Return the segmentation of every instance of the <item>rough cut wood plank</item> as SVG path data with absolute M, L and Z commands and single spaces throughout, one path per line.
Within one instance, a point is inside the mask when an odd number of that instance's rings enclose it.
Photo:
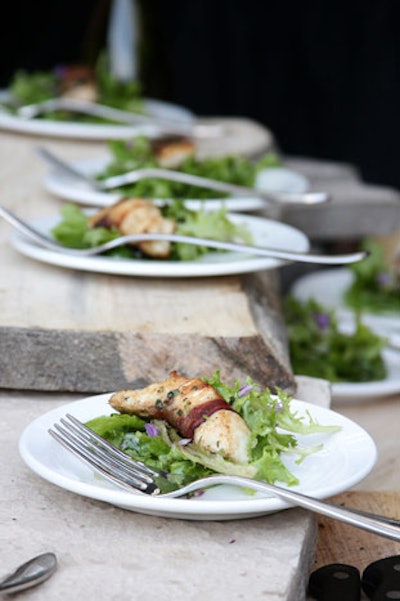
M 49 266 L 21 256 L 9 246 L 10 226 L 0 223 L 2 262 L 0 273 L 0 387 L 7 388 L 95 392 L 142 384 L 144 379 L 164 378 L 170 369 L 176 369 L 188 374 L 210 374 L 219 368 L 224 377 L 234 378 L 249 375 L 258 380 L 292 390 L 294 385 L 286 354 L 286 345 L 278 304 L 279 293 L 275 273 L 266 273 L 252 276 L 190 279 L 149 279 L 92 274 Z M 47 169 L 35 151 L 36 144 L 43 144 L 70 160 L 106 152 L 106 145 L 102 143 L 50 140 L 3 133 L 0 143 L 0 187 L 7 206 L 26 218 L 43 216 L 60 211 L 61 202 L 43 190 L 43 178 Z M 230 134 L 225 142 L 234 150 L 232 132 L 240 146 L 240 132 L 247 149 L 253 138 L 255 151 L 260 151 L 260 128 L 248 123 L 226 121 Z M 242 133 L 250 127 L 248 139 Z
M 362 572 L 370 562 L 392 555 L 400 555 L 400 543 L 363 531 L 336 521 L 321 517 L 318 521 L 318 533 L 315 562 L 311 570 L 313 570 L 330 563 L 343 563 L 355 566 Z M 365 511 L 376 513 L 400 520 L 400 493 L 393 491 L 366 492 L 362 491 L 348 491 L 331 498 L 333 502 Z
M 53 268 L 19 256 L 11 249 L 4 248 L 8 267 L 1 272 L 2 308 L 0 319 L 0 387 L 8 388 L 94 392 L 144 384 L 144 380 L 162 379 L 173 368 L 189 375 L 194 373 L 208 375 L 219 369 L 225 378 L 244 378 L 247 374 L 263 383 L 293 390 L 293 379 L 287 357 L 285 332 L 279 310 L 279 291 L 276 272 L 267 272 L 240 277 L 214 278 L 186 281 L 164 281 L 81 273 Z

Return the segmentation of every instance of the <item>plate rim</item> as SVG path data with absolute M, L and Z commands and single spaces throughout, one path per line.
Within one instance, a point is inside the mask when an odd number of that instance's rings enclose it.
M 48 447 L 68 456 L 68 452 L 57 444 L 49 435 L 45 441 L 40 435 L 59 418 L 67 412 L 75 414 L 82 419 L 88 419 L 105 412 L 103 408 L 95 413 L 90 408 L 95 404 L 106 403 L 112 392 L 91 396 L 53 408 L 33 420 L 23 429 L 18 442 L 18 450 L 23 461 L 37 475 L 61 488 L 82 496 L 106 502 L 138 513 L 149 513 L 166 517 L 177 517 L 185 519 L 242 519 L 246 517 L 274 513 L 292 505 L 275 497 L 250 497 L 244 500 L 206 500 L 165 498 L 134 494 L 100 486 L 96 487 L 87 483 L 82 483 L 78 480 L 72 480 L 66 476 L 55 477 L 54 472 L 39 459 L 32 454 L 32 441 L 46 450 L 48 456 Z M 314 496 L 323 498 L 347 489 L 362 480 L 374 467 L 377 457 L 377 448 L 371 436 L 360 425 L 346 417 L 330 409 L 293 398 L 294 409 L 308 410 L 320 416 L 328 416 L 352 431 L 352 439 L 357 432 L 359 444 L 361 437 L 368 452 L 362 455 L 367 458 L 359 468 L 357 474 L 348 475 L 344 482 Z M 89 408 L 89 413 L 84 411 Z M 85 417 L 81 417 L 82 411 Z
M 334 401 L 343 399 L 356 401 L 361 398 L 368 400 L 381 396 L 387 396 L 400 392 L 400 351 L 392 350 L 388 348 L 383 350 L 383 358 L 389 372 L 388 377 L 383 380 L 376 380 L 365 382 L 343 382 L 331 384 L 332 398 Z M 390 372 L 393 367 L 393 372 L 398 372 L 393 377 Z
M 42 136 L 95 140 L 128 139 L 134 136 L 141 135 L 152 137 L 159 137 L 159 130 L 155 126 L 147 124 L 136 125 L 104 124 L 81 123 L 74 121 L 65 122 L 52 120 L 27 120 L 8 113 L 2 104 L 10 95 L 8 90 L 3 88 L 0 92 L 0 129 Z M 156 115 L 164 111 L 173 111 L 186 123 L 194 122 L 195 114 L 189 109 L 183 106 L 162 100 L 144 97 L 143 102 L 148 109 Z

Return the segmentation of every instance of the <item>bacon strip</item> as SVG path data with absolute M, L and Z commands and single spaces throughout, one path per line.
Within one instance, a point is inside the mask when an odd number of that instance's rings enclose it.
M 186 378 L 173 371 L 165 381 L 154 383 L 140 390 L 124 390 L 114 393 L 109 400 L 112 407 L 122 413 L 129 413 L 152 418 L 163 419 L 176 429 L 182 437 L 193 439 L 193 442 L 214 453 L 220 453 L 238 463 L 246 463 L 248 457 L 247 452 L 250 433 L 247 425 L 241 417 L 211 385 L 198 378 Z
M 175 424 L 173 424 L 183 437 L 192 439 L 195 431 L 206 419 L 218 411 L 223 410 L 228 410 L 233 411 L 233 409 L 223 398 L 215 398 L 192 408 L 187 415 L 178 416 Z M 163 419 L 167 419 L 165 416 Z

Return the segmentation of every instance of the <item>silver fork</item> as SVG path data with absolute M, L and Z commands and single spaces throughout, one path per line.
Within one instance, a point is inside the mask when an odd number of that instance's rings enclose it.
M 228 484 L 250 489 L 280 498 L 293 505 L 301 507 L 387 538 L 400 541 L 400 522 L 397 520 L 337 505 L 305 495 L 289 489 L 241 476 L 218 474 L 199 479 L 174 491 L 166 493 L 160 493 L 159 482 L 168 480 L 168 473 L 151 468 L 141 462 L 135 461 L 125 453 L 98 435 L 69 413 L 47 431 L 61 445 L 102 476 L 127 491 L 168 498 L 176 498 L 220 484 Z
M 330 196 L 325 192 L 286 193 L 269 191 L 226 183 L 221 181 L 180 172 L 169 169 L 157 168 L 145 168 L 132 171 L 119 175 L 106 178 L 102 180 L 98 180 L 83 173 L 45 148 L 39 146 L 37 150 L 45 161 L 75 178 L 84 182 L 95 190 L 101 192 L 105 192 L 149 178 L 163 179 L 210 189 L 242 197 L 257 197 L 270 204 L 317 205 L 328 201 Z
M 94 256 L 127 244 L 134 244 L 149 241 L 160 241 L 179 242 L 216 249 L 243 253 L 248 255 L 268 257 L 286 261 L 297 261 L 308 263 L 339 265 L 351 263 L 361 260 L 368 255 L 365 251 L 334 255 L 326 255 L 292 251 L 214 240 L 206 238 L 200 238 L 177 234 L 169 234 L 149 233 L 126 235 L 93 247 L 82 249 L 69 248 L 50 238 L 15 215 L 12 211 L 0 206 L 0 217 L 7 221 L 10 225 L 33 241 L 46 248 L 64 254 L 80 257 Z
M 223 125 L 191 122 L 186 123 L 180 120 L 162 118 L 152 115 L 118 109 L 97 103 L 67 97 L 63 98 L 54 98 L 41 102 L 22 106 L 18 108 L 16 112 L 19 117 L 29 120 L 50 112 L 61 110 L 93 116 L 128 125 L 146 125 L 155 126 L 159 129 L 160 133 L 180 135 L 203 138 L 208 137 L 221 137 L 224 133 L 225 129 Z

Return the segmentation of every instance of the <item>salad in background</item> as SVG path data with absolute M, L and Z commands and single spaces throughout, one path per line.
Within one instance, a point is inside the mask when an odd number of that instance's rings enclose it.
M 97 174 L 98 180 L 143 168 L 172 168 L 185 173 L 248 187 L 254 187 L 258 173 L 266 168 L 281 166 L 281 161 L 275 153 L 269 152 L 255 162 L 245 157 L 237 156 L 212 157 L 201 159 L 196 156 L 196 145 L 189 140 L 181 138 L 169 138 L 152 141 L 144 137 L 137 137 L 130 141 L 109 141 L 108 145 L 111 156 L 110 161 L 103 171 Z M 148 178 L 133 184 L 128 184 L 121 189 L 125 195 L 163 199 L 189 199 L 224 198 L 229 194 L 209 189 L 161 179 Z
M 386 344 L 386 339 L 373 332 L 369 327 L 362 323 L 360 315 L 356 314 L 355 330 L 350 334 L 341 330 L 335 311 L 325 307 L 313 299 L 302 302 L 289 295 L 284 300 L 284 314 L 287 327 L 290 358 L 293 370 L 297 374 L 306 375 L 325 379 L 333 383 L 346 382 L 352 382 L 356 383 L 383 380 L 387 377 L 387 369 L 382 354 L 383 349 Z
M 141 86 L 138 81 L 120 81 L 113 77 L 109 69 L 107 54 L 103 54 L 99 58 L 94 68 L 81 65 L 60 65 L 49 71 L 28 72 L 24 70 L 17 70 L 10 82 L 8 89 L 10 100 L 6 105 L 10 111 L 14 111 L 21 106 L 39 103 L 53 98 L 66 97 L 95 102 L 115 108 L 139 113 L 142 109 L 142 95 Z M 71 119 L 71 114 L 67 111 L 54 111 L 42 115 L 37 118 L 63 121 Z M 96 117 L 74 113 L 73 117 L 74 121 L 97 123 L 109 121 Z
M 367 311 L 373 313 L 394 313 L 400 311 L 400 261 L 390 260 L 382 244 L 372 238 L 368 238 L 362 242 L 362 248 L 369 251 L 369 256 L 363 260 L 350 266 L 353 276 L 353 281 L 344 294 L 343 300 L 348 307 L 357 311 Z

